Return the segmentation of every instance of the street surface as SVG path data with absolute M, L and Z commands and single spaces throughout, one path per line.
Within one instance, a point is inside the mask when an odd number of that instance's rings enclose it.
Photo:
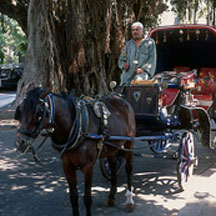
M 98 163 L 95 166 L 94 178 L 92 192 L 93 199 L 92 212 L 92 216 L 103 216 L 107 215 L 118 216 L 153 216 L 173 216 L 177 215 L 182 216 L 216 216 L 216 150 L 211 150 L 198 144 L 196 146 L 196 151 L 199 158 L 199 164 L 195 172 L 187 189 L 183 192 L 179 191 L 176 176 L 176 161 L 172 159 L 156 158 L 149 148 L 144 148 L 135 155 L 133 163 L 134 167 L 133 184 L 135 197 L 134 200 L 136 205 L 134 213 L 125 213 L 123 204 L 126 200 L 125 193 L 125 174 L 123 169 L 118 179 L 118 192 L 116 196 L 116 206 L 109 208 L 105 207 L 106 198 L 108 194 L 109 187 L 109 183 L 101 174 Z M 14 142 L 15 130 L 1 129 L 0 135 L 0 216 L 71 216 L 71 209 L 67 185 L 61 165 L 61 161 L 58 155 L 52 148 L 49 141 L 39 150 L 38 154 L 41 159 L 46 165 L 40 166 L 36 165 L 30 154 L 23 155 L 15 151 Z M 83 177 L 79 171 L 80 215 L 85 215 L 85 210 L 82 199 L 83 195 Z M 135 148 L 140 148 L 146 146 L 146 143 L 136 142 Z M 38 140 L 35 145 L 39 144 Z M 140 153 L 144 154 L 141 157 Z
M 0 108 L 4 108 L 5 107 L 9 104 L 14 101 L 16 96 L 16 92 L 0 92 Z

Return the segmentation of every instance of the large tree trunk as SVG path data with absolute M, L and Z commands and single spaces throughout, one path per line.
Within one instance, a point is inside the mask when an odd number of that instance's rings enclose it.
M 57 47 L 54 23 L 53 18 L 50 13 L 51 7 L 49 1 L 37 0 L 33 0 L 29 2 L 28 15 L 28 47 L 25 65 L 25 69 L 22 78 L 18 83 L 17 96 L 16 100 L 18 104 L 24 97 L 27 91 L 32 88 L 38 86 L 51 87 L 52 90 L 57 90 L 61 89 L 64 90 L 63 76 L 63 72 L 60 67 L 61 65 L 59 59 L 58 49 Z

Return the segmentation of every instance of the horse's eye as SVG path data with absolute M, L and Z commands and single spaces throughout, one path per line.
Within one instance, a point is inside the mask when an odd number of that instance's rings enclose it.
M 34 116 L 35 120 L 41 120 L 42 116 L 42 109 L 40 105 L 39 104 L 36 106 L 35 115 Z

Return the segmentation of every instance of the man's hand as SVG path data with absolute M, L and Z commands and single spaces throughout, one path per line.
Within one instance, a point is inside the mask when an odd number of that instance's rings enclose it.
M 143 68 L 139 68 L 137 69 L 136 70 L 136 74 L 141 74 L 145 71 L 144 70 Z
M 129 69 L 129 65 L 127 61 L 125 64 L 124 62 L 123 68 L 127 71 Z

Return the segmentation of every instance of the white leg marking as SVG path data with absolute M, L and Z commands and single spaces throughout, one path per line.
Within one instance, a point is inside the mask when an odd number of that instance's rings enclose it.
M 134 204 L 133 198 L 134 194 L 134 193 L 128 190 L 127 191 L 125 197 L 126 195 L 127 199 L 125 203 L 126 204 Z

